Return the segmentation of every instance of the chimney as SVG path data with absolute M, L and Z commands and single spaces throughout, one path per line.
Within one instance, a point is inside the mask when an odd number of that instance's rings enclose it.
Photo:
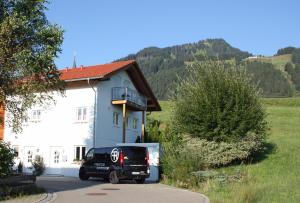
M 82 65 L 80 65 L 80 69 L 82 70 L 84 66 Z

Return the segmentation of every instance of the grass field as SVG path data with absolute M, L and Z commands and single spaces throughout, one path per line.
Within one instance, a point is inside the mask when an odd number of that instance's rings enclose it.
M 252 61 L 259 61 L 264 62 L 271 63 L 277 68 L 281 70 L 284 70 L 284 67 L 287 62 L 291 62 L 292 55 L 290 54 L 286 54 L 284 55 L 275 56 L 267 57 L 262 57 L 250 59 L 246 59 Z
M 217 184 L 213 182 L 208 182 L 196 190 L 205 194 L 211 199 L 211 202 L 296 202 L 300 202 L 300 115 L 300 98 L 292 98 L 288 99 L 264 99 L 262 100 L 267 110 L 268 116 L 268 120 L 270 124 L 270 135 L 268 141 L 268 153 L 258 162 L 246 165 L 233 166 L 225 168 L 217 169 L 220 171 L 230 172 L 239 169 L 245 176 L 244 180 L 240 182 L 229 183 L 225 184 Z M 160 102 L 163 111 L 159 113 L 152 113 L 151 117 L 159 119 L 163 122 L 168 122 L 170 115 L 172 103 L 166 102 Z

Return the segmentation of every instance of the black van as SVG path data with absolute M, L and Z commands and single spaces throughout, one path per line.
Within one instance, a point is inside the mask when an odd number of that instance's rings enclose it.
M 110 181 L 111 183 L 115 184 L 119 183 L 119 180 L 134 180 L 138 183 L 144 183 L 145 179 L 149 177 L 150 174 L 149 163 L 148 164 L 149 158 L 148 151 L 146 147 L 129 146 L 117 146 L 115 147 L 93 148 L 88 151 L 82 162 L 79 172 L 79 178 L 82 180 L 86 180 L 90 177 L 100 177 Z

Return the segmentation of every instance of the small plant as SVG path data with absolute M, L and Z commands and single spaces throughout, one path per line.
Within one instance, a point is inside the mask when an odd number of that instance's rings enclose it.
M 35 172 L 34 170 L 36 176 L 38 176 L 42 175 L 45 170 L 45 167 L 43 159 L 41 156 L 37 155 L 38 156 L 35 156 L 34 162 L 32 164 L 34 168 Z

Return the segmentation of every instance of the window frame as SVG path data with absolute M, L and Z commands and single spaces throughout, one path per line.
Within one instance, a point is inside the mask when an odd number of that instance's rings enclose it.
M 86 150 L 87 149 L 85 145 L 75 145 L 74 148 L 74 161 L 79 161 L 83 160 L 84 156 L 85 156 Z M 79 147 L 79 157 L 77 157 L 77 150 Z M 84 155 L 83 153 L 84 151 Z
M 33 109 L 32 111 L 31 109 L 30 119 L 28 119 L 32 122 L 39 122 L 41 121 L 41 117 L 42 113 L 41 109 Z
M 120 122 L 119 116 L 120 118 L 120 113 L 115 111 L 113 113 L 113 125 L 115 126 L 119 126 L 120 124 L 120 123 L 119 120 Z
M 136 117 L 133 118 L 132 127 L 133 129 L 137 129 L 138 127 L 138 118 Z
M 88 121 L 87 118 L 88 118 L 87 116 L 88 108 L 85 106 L 81 106 L 83 107 L 76 107 L 75 117 L 75 121 L 80 123 L 84 123 Z M 80 111 L 80 116 L 79 114 Z

